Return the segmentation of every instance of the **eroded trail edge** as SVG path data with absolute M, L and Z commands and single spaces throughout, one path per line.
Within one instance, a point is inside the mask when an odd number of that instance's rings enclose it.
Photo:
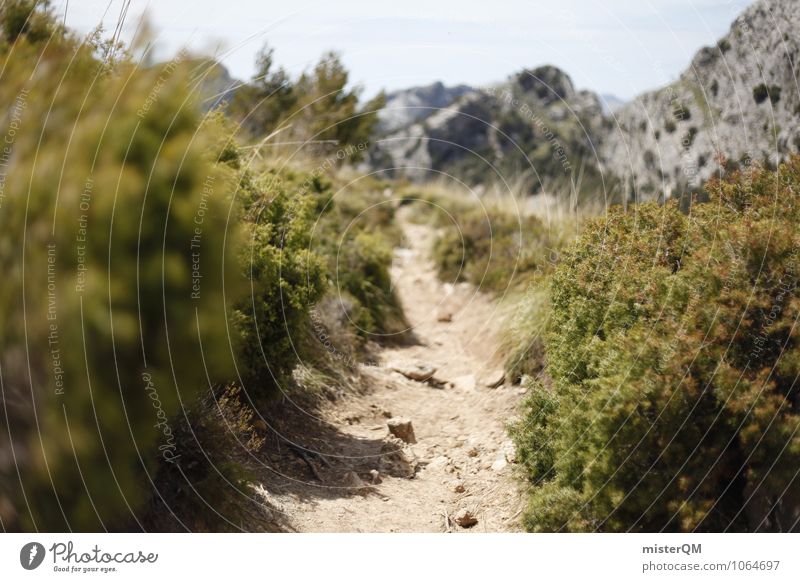
M 524 389 L 499 382 L 502 376 L 497 334 L 503 316 L 494 301 L 467 284 L 452 285 L 439 281 L 428 253 L 434 233 L 430 227 L 405 221 L 400 213 L 406 241 L 404 247 L 396 249 L 391 276 L 417 340 L 416 344 L 381 349 L 377 366 L 365 366 L 360 369 L 370 388 L 362 395 L 345 397 L 322 409 L 319 420 L 308 418 L 309 431 L 319 436 L 306 446 L 324 455 L 298 455 L 296 478 L 277 473 L 266 487 L 270 504 L 283 514 L 293 530 L 308 532 L 495 532 L 518 531 L 522 504 L 519 486 L 513 475 L 514 449 L 505 428 L 515 413 Z M 389 434 L 389 424 L 400 425 L 394 432 L 410 440 L 403 432 L 402 419 L 412 422 L 415 443 L 407 444 Z M 428 382 L 410 379 L 396 370 L 409 371 L 421 366 L 421 379 L 434 368 L 435 375 Z M 313 471 L 313 478 L 302 478 L 304 469 Z

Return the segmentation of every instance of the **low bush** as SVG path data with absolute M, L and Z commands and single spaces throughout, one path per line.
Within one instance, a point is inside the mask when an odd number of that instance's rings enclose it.
M 760 104 L 769 99 L 772 104 L 776 104 L 780 100 L 781 94 L 781 87 L 774 85 L 768 86 L 762 83 L 753 88 L 753 97 L 756 104 Z
M 0 259 L 4 280 L 0 290 L 0 372 L 2 376 L 4 414 L 0 434 L 0 515 L 5 530 L 97 531 L 130 527 L 150 492 L 149 481 L 160 463 L 174 461 L 174 415 L 208 386 L 234 374 L 227 340 L 223 288 L 225 265 L 233 264 L 239 229 L 226 223 L 235 177 L 226 165 L 218 163 L 212 126 L 201 126 L 198 110 L 187 91 L 187 76 L 180 67 L 141 70 L 121 61 L 112 75 L 107 64 L 98 60 L 93 44 L 79 42 L 54 24 L 51 13 L 35 11 L 35 2 L 13 1 L 4 3 L 2 15 L 6 39 L 0 47 L 3 63 L 0 103 L 8 114 L 1 131 L 6 137 L 0 205 Z M 28 25 L 18 26 L 9 20 L 15 10 L 28 11 Z M 227 292 L 237 293 L 232 277 Z
M 265 440 L 253 427 L 254 411 L 244 400 L 239 387 L 223 386 L 209 391 L 192 403 L 188 403 L 174 421 L 175 448 L 174 455 L 177 462 L 161 464 L 153 479 L 154 492 L 148 504 L 143 508 L 141 521 L 146 530 L 186 532 L 200 532 L 277 530 L 279 526 L 272 511 L 250 486 L 255 477 L 258 465 L 257 456 Z
M 241 176 L 239 192 L 243 205 L 245 241 L 241 248 L 238 264 L 249 291 L 236 305 L 231 317 L 237 335 L 235 343 L 239 364 L 239 374 L 247 394 L 257 402 L 278 394 L 281 388 L 285 389 L 292 371 L 303 359 L 298 349 L 298 341 L 307 328 L 310 309 L 323 295 L 327 287 L 327 276 L 323 259 L 310 248 L 312 227 L 319 198 L 325 198 L 325 186 L 319 183 L 319 191 L 303 191 L 303 175 L 294 172 L 270 170 L 256 177 L 246 170 Z
M 796 478 L 800 457 L 800 401 L 796 379 L 800 370 L 797 319 L 800 311 L 797 289 L 800 238 L 796 226 L 800 217 L 800 157 L 772 172 L 759 168 L 708 184 L 709 203 L 692 205 L 685 215 L 675 202 L 642 204 L 628 214 L 618 209 L 589 225 L 554 273 L 551 291 L 552 315 L 546 339 L 546 382 L 532 381 L 522 420 L 512 428 L 532 491 L 525 523 L 531 531 L 786 531 L 797 529 L 800 516 L 800 481 Z
M 504 326 L 500 349 L 505 355 L 505 369 L 507 378 L 513 383 L 519 383 L 526 377 L 536 377 L 543 369 L 545 362 L 544 338 L 550 318 L 549 292 L 546 278 L 531 282 L 520 296 L 512 301 L 513 312 L 508 314 Z
M 456 224 L 442 227 L 440 236 L 436 239 L 433 249 L 433 257 L 442 279 L 450 282 L 467 281 L 485 290 L 500 291 L 516 286 L 531 276 L 548 272 L 551 268 L 559 245 L 546 225 L 537 217 L 518 215 L 499 209 L 474 206 L 468 210 L 454 216 Z
M 386 185 L 380 181 L 365 179 L 339 190 L 336 198 L 332 200 L 319 220 L 314 233 L 314 247 L 325 259 L 331 279 L 330 293 L 336 294 L 340 319 L 347 320 L 362 340 L 385 341 L 406 341 L 408 326 L 399 299 L 393 289 L 390 274 L 394 247 L 402 244 L 402 232 L 395 219 L 396 205 L 383 195 Z
M 393 290 L 389 269 L 392 259 L 392 249 L 382 235 L 359 231 L 351 240 L 343 242 L 337 259 L 336 276 L 337 293 L 355 298 L 359 305 L 349 316 L 359 333 L 377 339 L 389 340 L 408 328 L 399 300 Z
M 81 42 L 56 24 L 45 3 L 10 0 L 0 8 L 0 55 L 4 60 L 0 98 L 8 117 L 1 130 L 6 138 L 0 185 L 0 260 L 5 278 L 0 290 L 0 362 L 4 410 L 0 440 L 0 519 L 6 530 L 87 531 L 154 528 L 231 529 L 251 503 L 233 503 L 247 493 L 247 460 L 257 447 L 249 427 L 249 403 L 274 395 L 299 361 L 293 343 L 307 333 L 310 310 L 328 287 L 325 261 L 309 248 L 311 225 L 331 190 L 324 178 L 287 172 L 254 173 L 231 138 L 232 131 L 219 112 L 204 116 L 189 89 L 192 63 L 178 60 L 142 70 L 106 42 Z M 241 378 L 243 391 L 224 391 Z

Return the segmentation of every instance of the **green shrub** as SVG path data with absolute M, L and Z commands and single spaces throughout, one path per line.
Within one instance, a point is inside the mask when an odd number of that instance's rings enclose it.
M 523 216 L 497 209 L 474 206 L 461 214 L 455 215 L 456 225 L 445 226 L 434 244 L 433 257 L 442 279 L 448 281 L 467 281 L 486 290 L 499 291 L 512 287 L 536 273 L 542 274 L 550 270 L 558 244 L 545 224 L 535 216 Z
M 188 404 L 175 420 L 174 429 L 177 444 L 175 452 L 181 463 L 162 463 L 154 477 L 153 487 L 156 492 L 143 512 L 142 521 L 147 530 L 184 532 L 252 531 L 273 531 L 279 528 L 273 516 L 249 485 L 254 477 L 255 456 L 264 444 L 264 439 L 252 426 L 254 412 L 243 400 L 240 387 L 223 386 L 216 390 L 209 391 L 196 401 Z
M 174 461 L 175 439 L 173 416 L 207 385 L 233 375 L 224 319 L 223 265 L 233 263 L 232 247 L 238 242 L 237 228 L 226 223 L 234 182 L 231 170 L 216 161 L 210 127 L 201 127 L 197 109 L 187 94 L 188 78 L 179 67 L 138 70 L 124 63 L 113 76 L 92 56 L 92 48 L 60 33 L 45 43 L 26 35 L 39 28 L 37 15 L 12 45 L 4 45 L 0 102 L 9 115 L 1 130 L 12 142 L 5 158 L 0 213 L 0 258 L 4 279 L 0 292 L 0 366 L 3 376 L 4 425 L 0 431 L 0 514 L 5 529 L 94 531 L 131 526 L 150 491 L 149 478 L 160 463 Z M 191 246 L 200 228 L 199 248 Z M 236 293 L 234 280 L 226 291 Z M 8 37 L 9 20 L 2 21 Z
M 385 99 L 382 93 L 364 104 L 359 104 L 360 88 L 350 86 L 349 75 L 338 54 L 331 52 L 325 53 L 312 70 L 305 72 L 297 79 L 292 79 L 283 68 L 274 69 L 273 49 L 266 46 L 258 54 L 256 60 L 256 73 L 251 82 L 240 87 L 234 94 L 228 109 L 229 113 L 250 136 L 258 140 L 279 132 L 283 141 L 304 140 L 304 154 L 328 154 L 338 149 L 367 144 L 377 121 L 377 111 L 383 106 Z M 362 157 L 364 149 L 353 149 L 349 159 L 356 162 Z
M 780 100 L 781 92 L 781 87 L 774 85 L 768 86 L 762 83 L 753 88 L 753 97 L 756 104 L 760 104 L 769 98 L 771 103 L 775 104 Z
M 545 359 L 544 338 L 549 320 L 550 312 L 547 278 L 531 283 L 518 300 L 513 301 L 514 311 L 508 315 L 504 327 L 501 349 L 506 356 L 505 363 L 506 374 L 512 383 L 517 383 L 527 376 L 535 377 L 543 370 Z
M 240 269 L 248 287 L 248 294 L 236 305 L 231 318 L 237 334 L 236 341 L 239 363 L 239 374 L 248 395 L 258 401 L 276 394 L 289 380 L 291 371 L 300 361 L 296 343 L 307 326 L 310 309 L 322 296 L 326 288 L 326 276 L 322 259 L 310 249 L 311 229 L 318 201 L 315 193 L 302 191 L 302 175 L 289 171 L 271 170 L 256 178 L 246 171 L 241 178 L 239 191 L 244 208 L 245 240 L 239 256 Z
M 629 214 L 617 209 L 588 227 L 553 275 L 551 327 L 546 337 L 547 369 L 553 386 L 533 383 L 524 418 L 513 430 L 533 489 L 525 524 L 530 530 L 681 531 L 785 531 L 796 528 L 800 514 L 800 484 L 795 477 L 800 458 L 800 400 L 795 379 L 800 371 L 800 350 L 795 322 L 800 306 L 796 296 L 800 239 L 796 226 L 800 217 L 800 157 L 772 172 L 760 168 L 708 185 L 709 203 L 692 205 L 688 216 L 680 212 L 676 202 L 641 205 Z M 563 499 L 566 508 L 552 506 Z
M 2 42 L 10 44 L 22 38 L 26 41 L 33 44 L 45 42 L 54 34 L 58 40 L 65 33 L 54 18 L 50 0 L 6 0 L 0 7 L 0 29 L 2 33 Z
M 338 292 L 355 298 L 360 305 L 349 317 L 360 334 L 390 339 L 408 328 L 400 303 L 393 290 L 389 269 L 392 259 L 392 249 L 381 235 L 364 232 L 358 232 L 351 240 L 343 241 L 338 253 L 335 280 Z
M 243 402 L 266 398 L 291 377 L 308 334 L 310 310 L 330 286 L 325 268 L 333 255 L 310 248 L 314 220 L 326 211 L 332 198 L 331 182 L 318 172 L 270 171 L 258 175 L 242 156 L 221 113 L 199 116 L 200 108 L 189 93 L 195 63 L 179 59 L 143 70 L 131 65 L 118 45 L 95 37 L 82 44 L 56 24 L 46 2 L 11 0 L 0 7 L 0 54 L 4 59 L 0 97 L 7 118 L 0 130 L 7 144 L 0 156 L 0 258 L 5 280 L 0 289 L 0 358 L 4 411 L 0 436 L 0 520 L 5 530 L 90 531 L 146 528 L 216 530 L 261 527 L 249 517 L 264 516 L 248 485 L 250 458 L 260 445 L 250 425 L 254 411 Z M 354 285 L 372 282 L 386 295 L 391 254 L 369 240 L 357 239 L 359 261 L 347 273 Z M 360 297 L 372 309 L 372 295 Z
M 314 237 L 314 248 L 325 257 L 331 280 L 331 293 L 336 295 L 339 313 L 337 317 L 345 319 L 362 340 L 406 341 L 408 324 L 398 297 L 393 289 L 390 274 L 394 247 L 402 244 L 402 232 L 395 218 L 396 206 L 382 194 L 387 184 L 374 180 L 362 179 L 339 191 L 336 198 L 331 200 L 317 225 Z

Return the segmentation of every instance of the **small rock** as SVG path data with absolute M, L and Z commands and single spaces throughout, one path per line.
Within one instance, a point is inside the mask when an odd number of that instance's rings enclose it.
M 462 480 L 453 480 L 450 484 L 452 490 L 457 493 L 463 493 L 465 490 L 465 486 Z
M 476 379 L 474 375 L 470 374 L 468 375 L 462 376 L 455 378 L 452 382 L 455 388 L 458 389 L 468 391 L 474 390 L 476 386 Z
M 484 385 L 488 388 L 497 388 L 502 385 L 505 381 L 505 374 L 503 370 L 497 370 L 487 375 L 484 381 Z
M 447 386 L 452 384 L 446 380 L 433 376 L 428 379 L 424 382 L 434 388 L 443 389 Z
M 417 458 L 410 446 L 400 439 L 393 436 L 388 436 L 381 448 L 381 468 L 383 473 L 402 476 L 408 478 L 413 478 L 419 465 Z
M 454 516 L 454 520 L 457 524 L 463 528 L 470 528 L 476 525 L 478 521 L 471 512 L 466 509 L 460 509 Z
M 449 458 L 445 456 L 436 456 L 426 467 L 427 470 L 433 470 L 444 469 L 450 462 Z
M 358 474 L 353 471 L 348 471 L 344 476 L 343 481 L 345 486 L 349 488 L 358 489 L 362 489 L 366 487 L 366 485 L 363 481 Z
M 267 424 L 264 420 L 260 419 L 255 419 L 252 423 L 253 428 L 258 430 L 262 432 L 266 432 L 268 427 L 267 428 Z
M 420 382 L 424 382 L 432 378 L 437 370 L 437 368 L 417 363 L 418 364 L 406 365 L 401 365 L 391 366 L 392 370 L 399 373 L 412 380 Z
M 505 458 L 498 458 L 491 466 L 491 470 L 497 472 L 501 471 L 506 468 L 506 467 L 508 463 Z
M 387 425 L 390 433 L 396 437 L 407 443 L 413 444 L 417 442 L 416 439 L 412 423 L 409 419 L 397 417 L 396 418 L 392 418 L 387 421 Z
M 479 454 L 479 452 L 477 448 L 473 447 L 467 453 L 469 457 L 477 457 Z
M 381 413 L 383 417 L 387 418 L 391 418 L 393 416 L 391 412 L 387 410 L 383 410 Z
M 446 311 L 442 311 L 437 314 L 437 321 L 443 323 L 448 323 L 452 322 L 452 314 Z
M 505 460 L 510 463 L 516 463 L 517 459 L 516 451 L 516 447 L 512 440 L 506 440 L 501 447 Z
M 382 479 L 379 471 L 374 469 L 370 470 L 371 482 L 376 485 L 382 483 Z

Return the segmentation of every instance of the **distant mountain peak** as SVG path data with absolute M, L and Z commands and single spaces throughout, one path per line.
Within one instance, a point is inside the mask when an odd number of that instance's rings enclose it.
M 576 91 L 569 75 L 558 67 L 551 65 L 545 65 L 530 69 L 525 69 L 513 76 L 513 80 L 523 91 L 534 95 L 545 104 L 558 100 L 565 100 L 574 97 Z
M 640 95 L 627 103 L 611 95 L 576 89 L 569 75 L 553 64 L 520 70 L 503 82 L 478 90 L 466 86 L 448 87 L 438 83 L 391 93 L 381 117 L 382 138 L 371 161 L 417 180 L 443 171 L 474 183 L 499 178 L 534 176 L 531 191 L 564 184 L 569 188 L 579 181 L 584 188 L 603 189 L 612 198 L 647 199 L 662 195 L 667 197 L 698 188 L 719 170 L 716 160 L 720 152 L 728 161 L 728 167 L 745 166 L 753 161 L 775 164 L 800 151 L 800 96 L 795 68 L 800 56 L 800 11 L 795 0 L 758 0 L 737 17 L 727 34 L 710 46 L 699 49 L 677 81 Z
M 422 120 L 436 112 L 436 110 L 447 106 L 460 97 L 474 91 L 470 86 L 466 85 L 447 86 L 440 81 L 436 81 L 430 84 L 394 91 L 387 94 L 385 107 L 379 112 L 378 133 L 390 133 Z
M 792 153 L 800 151 L 800 105 L 795 68 L 800 52 L 800 11 L 795 0 L 759 0 L 743 11 L 726 34 L 715 45 L 701 48 L 678 80 L 664 87 L 641 95 L 617 111 L 615 115 L 619 124 L 603 142 L 602 155 L 610 169 L 623 179 L 629 197 L 650 198 L 662 192 L 666 197 L 697 188 L 720 170 L 715 160 L 720 153 L 732 164 L 742 167 L 754 162 L 780 163 Z

